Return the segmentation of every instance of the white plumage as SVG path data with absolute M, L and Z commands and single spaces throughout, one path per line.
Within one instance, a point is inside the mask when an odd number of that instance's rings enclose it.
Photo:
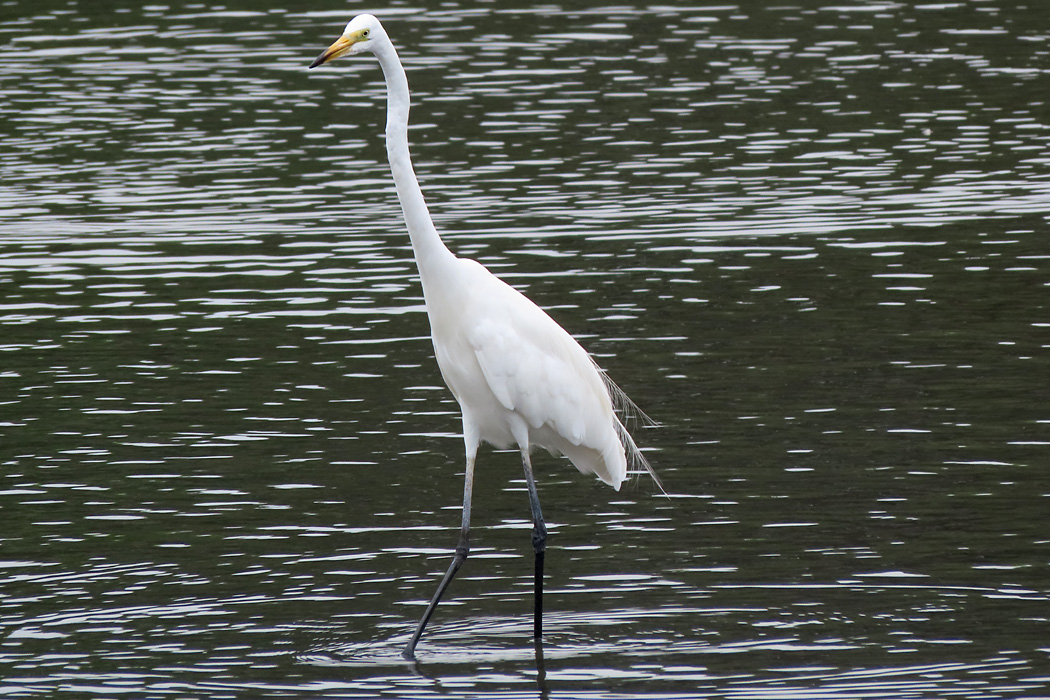
M 621 436 L 625 432 L 615 414 L 608 386 L 588 354 L 571 336 L 536 305 L 474 261 L 455 258 L 449 264 L 458 292 L 449 293 L 449 284 L 427 290 L 427 304 L 436 356 L 444 379 L 462 408 L 465 434 L 500 447 L 536 445 L 569 457 L 582 473 L 592 473 L 618 491 L 627 474 L 627 458 Z
M 613 402 L 632 409 L 631 401 L 606 377 L 580 345 L 542 309 L 473 260 L 458 258 L 445 247 L 432 221 L 412 167 L 407 136 L 410 97 L 407 78 L 396 51 L 379 21 L 371 15 L 358 15 L 346 27 L 342 35 L 312 63 L 311 68 L 343 56 L 368 51 L 376 55 L 386 80 L 388 95 L 386 138 L 389 161 L 420 275 L 437 361 L 444 379 L 461 407 L 466 460 L 463 512 L 460 539 L 452 563 L 403 653 L 409 658 L 441 596 L 468 554 L 471 498 L 476 453 L 481 440 L 502 448 L 518 445 L 522 457 L 534 523 L 535 577 L 534 633 L 538 639 L 541 631 L 543 563 L 546 533 L 529 457 L 530 446 L 537 445 L 567 456 L 582 473 L 592 473 L 618 491 L 626 477 L 629 461 L 646 469 L 659 484 L 659 480 L 616 415 Z

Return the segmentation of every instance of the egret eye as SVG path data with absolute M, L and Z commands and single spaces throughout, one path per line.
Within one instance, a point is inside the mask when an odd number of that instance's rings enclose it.
M 368 37 L 369 33 L 369 31 L 368 29 L 364 29 L 361 34 L 362 38 Z

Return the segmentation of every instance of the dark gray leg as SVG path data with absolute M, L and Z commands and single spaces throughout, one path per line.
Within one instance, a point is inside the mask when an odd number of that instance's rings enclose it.
M 416 646 L 428 622 L 435 610 L 445 591 L 469 554 L 469 529 L 475 456 L 468 456 L 466 468 L 462 514 L 462 520 L 460 537 L 450 566 L 424 613 L 412 637 L 403 651 L 402 656 L 407 659 L 413 659 Z
M 529 495 L 533 521 L 532 541 L 535 554 L 534 585 L 534 638 L 538 640 L 542 633 L 542 602 L 544 562 L 547 532 L 541 509 L 528 450 L 524 447 L 521 452 Z

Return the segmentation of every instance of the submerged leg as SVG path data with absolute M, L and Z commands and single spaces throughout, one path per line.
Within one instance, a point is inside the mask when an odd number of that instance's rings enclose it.
M 440 583 L 437 590 L 427 607 L 413 635 L 401 655 L 408 660 L 414 658 L 415 648 L 429 620 L 436 608 L 448 586 L 467 557 L 469 552 L 469 530 L 471 503 L 476 447 L 473 452 L 468 449 L 464 488 L 461 531 L 459 539 L 451 565 Z
M 532 541 L 535 554 L 534 583 L 534 638 L 539 640 L 542 633 L 542 607 L 543 575 L 547 530 L 542 514 L 530 459 L 527 447 L 521 449 L 522 459 L 529 495 L 533 521 Z

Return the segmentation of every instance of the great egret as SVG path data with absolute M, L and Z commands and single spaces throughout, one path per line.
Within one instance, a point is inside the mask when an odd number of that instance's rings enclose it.
M 534 636 L 540 639 L 542 620 L 542 576 L 547 534 L 530 461 L 530 447 L 536 445 L 567 456 L 581 473 L 592 473 L 618 491 L 626 476 L 628 461 L 647 470 L 660 486 L 659 480 L 614 411 L 614 403 L 629 409 L 635 408 L 623 392 L 610 381 L 581 346 L 543 310 L 474 260 L 458 258 L 444 245 L 432 221 L 411 162 L 407 135 L 410 99 L 407 77 L 396 51 L 381 23 L 373 15 L 361 14 L 347 24 L 341 36 L 311 64 L 310 69 L 348 54 L 374 53 L 383 71 L 387 88 L 386 144 L 390 166 L 412 245 L 425 300 L 436 357 L 442 376 L 461 407 L 466 462 L 461 531 L 453 560 L 402 655 L 412 659 L 417 643 L 443 594 L 468 555 L 471 499 L 476 454 L 481 440 L 503 449 L 516 444 L 520 450 L 530 501 L 533 522 L 534 572 Z

